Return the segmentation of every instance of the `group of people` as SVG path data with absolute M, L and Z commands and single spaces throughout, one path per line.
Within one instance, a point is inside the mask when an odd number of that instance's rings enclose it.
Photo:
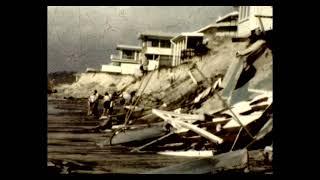
M 99 100 L 102 99 L 103 103 L 103 112 L 101 116 L 105 116 L 110 113 L 112 112 L 113 108 L 113 98 L 111 93 L 110 95 L 107 91 L 104 95 L 105 96 L 100 96 L 96 89 L 93 93 L 93 94 L 89 96 L 88 101 L 88 112 L 87 114 L 88 116 L 93 115 L 97 116 L 99 114 L 98 112 Z
M 101 117 L 110 115 L 111 114 L 112 114 L 115 103 L 115 99 L 116 100 L 118 96 L 116 93 L 112 93 L 104 92 L 106 93 L 102 96 L 96 91 L 98 90 L 94 90 L 93 94 L 89 96 L 88 101 L 88 112 L 87 114 L 88 116 L 93 115 L 97 117 L 99 114 L 98 108 L 100 100 L 102 101 L 103 105 L 103 111 Z M 120 96 L 119 94 L 120 100 L 120 105 L 126 106 L 131 104 L 135 95 L 135 91 L 134 91 L 130 93 L 126 92 L 123 92 Z

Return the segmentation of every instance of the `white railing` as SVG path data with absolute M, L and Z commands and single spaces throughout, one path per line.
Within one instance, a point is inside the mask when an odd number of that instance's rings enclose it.
M 111 54 L 110 57 L 111 60 L 120 60 L 120 56 L 118 55 Z

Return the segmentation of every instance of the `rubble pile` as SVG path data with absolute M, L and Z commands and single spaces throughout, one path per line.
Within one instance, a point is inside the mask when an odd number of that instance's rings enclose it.
M 272 166 L 265 162 L 272 160 L 272 148 L 263 149 L 272 143 L 272 101 L 272 52 L 265 40 L 259 40 L 242 51 L 237 52 L 227 70 L 220 69 L 208 76 L 206 65 L 201 69 L 201 61 L 195 61 L 196 63 L 186 65 L 189 69 L 189 73 L 180 74 L 180 79 L 175 80 L 175 85 L 167 87 L 164 92 L 158 89 L 153 91 L 154 85 L 142 93 L 142 101 L 137 105 L 144 114 L 130 119 L 129 127 L 125 125 L 116 130 L 109 142 L 123 144 L 132 148 L 131 152 L 152 152 L 164 155 L 194 157 L 206 157 L 212 159 L 204 163 L 201 173 L 212 173 L 217 174 L 222 171 L 238 172 L 239 168 L 244 173 L 269 173 Z M 246 151 L 245 157 L 240 156 L 240 160 L 228 160 L 230 153 Z M 173 172 L 183 172 L 176 169 L 183 167 L 184 173 L 189 173 L 185 168 L 190 165 L 177 165 L 177 167 L 166 167 L 173 168 Z M 245 161 L 237 168 L 230 168 L 228 163 Z M 218 159 L 224 164 L 222 170 L 213 162 Z M 150 173 L 167 173 L 169 169 L 163 168 Z M 133 128 L 142 121 L 149 126 L 141 127 Z M 249 169 L 249 159 L 255 161 L 252 166 L 259 166 Z M 192 167 L 196 164 L 201 162 L 190 162 Z M 257 155 L 256 151 L 263 152 Z
M 108 129 L 113 131 L 113 135 L 104 142 L 100 143 L 101 147 L 107 145 L 122 144 L 131 148 L 131 152 L 151 152 L 165 155 L 197 157 L 204 157 L 209 158 L 171 167 L 167 167 L 147 173 L 211 173 L 218 174 L 223 171 L 240 171 L 244 173 L 253 172 L 265 173 L 270 172 L 270 163 L 265 163 L 272 159 L 272 148 L 263 148 L 272 144 L 272 121 L 273 117 L 272 104 L 272 53 L 267 40 L 260 39 L 245 48 L 245 43 L 233 43 L 229 41 L 223 41 L 216 47 L 213 43 L 209 54 L 201 57 L 195 57 L 191 62 L 172 69 L 175 76 L 174 82 L 170 82 L 168 69 L 162 69 L 150 72 L 140 80 L 130 77 L 119 78 L 116 86 L 115 91 L 137 92 L 134 102 L 124 110 L 115 110 L 114 114 L 95 129 L 103 130 Z M 115 80 L 105 79 L 106 84 L 86 84 L 87 89 L 90 85 L 89 92 L 93 88 L 103 91 Z M 83 88 L 84 78 L 71 86 L 74 88 Z M 85 92 L 77 93 L 71 93 L 72 88 L 64 88 L 65 92 L 77 95 L 90 94 Z

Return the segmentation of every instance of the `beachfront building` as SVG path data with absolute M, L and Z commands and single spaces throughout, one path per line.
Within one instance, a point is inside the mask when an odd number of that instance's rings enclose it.
M 117 45 L 118 54 L 116 55 L 112 54 L 110 57 L 111 61 L 111 63 L 107 65 L 102 65 L 101 71 L 104 72 L 116 73 L 127 74 L 135 74 L 139 69 L 141 62 L 140 63 L 141 49 L 143 49 L 139 46 L 123 45 Z
M 239 13 L 236 11 L 229 13 L 222 17 L 219 17 L 216 21 L 217 29 L 216 36 L 225 37 L 235 37 L 237 34 L 238 19 Z
M 178 35 L 171 39 L 172 48 L 172 52 L 173 58 L 172 65 L 175 66 L 188 61 L 195 55 L 198 47 L 201 47 L 202 44 L 207 42 L 211 39 L 215 37 L 234 37 L 237 35 L 238 11 L 233 11 L 223 16 L 218 18 L 214 24 L 210 24 L 196 31 L 192 32 L 185 32 Z
M 171 33 L 153 32 L 146 32 L 144 33 L 140 33 L 138 39 L 142 40 L 141 41 L 141 43 L 142 51 L 141 56 L 145 56 L 148 61 L 148 70 L 151 71 L 156 69 L 160 67 L 168 67 L 172 66 L 172 59 L 171 44 L 170 39 L 174 37 L 176 34 Z
M 192 58 L 195 54 L 195 50 L 203 41 L 203 33 L 189 32 L 184 32 L 180 34 L 171 39 L 172 49 L 172 66 L 176 66 L 181 64 L 182 63 L 186 62 Z
M 273 29 L 273 13 L 272 6 L 239 6 L 239 12 L 238 29 L 237 36 L 240 37 L 247 37 L 251 35 L 253 33 L 265 32 Z
M 237 35 L 238 17 L 239 13 L 236 11 L 235 11 L 222 16 L 224 17 L 219 17 L 214 24 L 210 24 L 194 32 L 201 33 L 203 33 L 205 39 L 208 38 L 215 36 L 218 37 L 234 37 Z

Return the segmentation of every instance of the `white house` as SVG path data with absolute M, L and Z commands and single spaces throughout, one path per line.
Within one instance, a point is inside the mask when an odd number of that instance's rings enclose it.
M 172 66 L 176 66 L 182 63 L 187 61 L 195 55 L 195 49 L 197 44 L 201 44 L 206 41 L 210 38 L 215 36 L 222 37 L 235 37 L 237 34 L 237 29 L 238 17 L 239 13 L 236 11 L 227 14 L 222 17 L 219 17 L 214 24 L 210 24 L 196 31 L 192 32 L 184 32 L 178 35 L 171 39 L 172 53 L 173 57 L 172 62 Z
M 237 36 L 240 37 L 246 37 L 250 36 L 252 32 L 256 32 L 256 31 L 260 32 L 272 30 L 273 26 L 273 10 L 272 6 L 239 6 L 239 14 L 238 27 L 238 31 Z
M 222 17 L 219 17 L 216 21 L 217 29 L 216 36 L 229 37 L 234 37 L 237 35 L 237 31 L 238 19 L 239 13 L 236 11 L 229 13 Z
M 171 33 L 153 32 L 146 32 L 144 33 L 140 33 L 138 39 L 142 40 L 141 41 L 142 51 L 142 55 L 146 56 L 146 57 L 149 62 L 148 66 L 148 70 L 152 71 L 159 67 L 165 67 L 172 66 L 172 59 L 171 44 L 170 39 L 174 37 L 176 34 Z
M 184 32 L 176 36 L 170 40 L 172 45 L 172 66 L 176 66 L 182 63 L 190 58 L 194 55 L 194 50 L 197 44 L 202 44 L 203 40 L 203 33 L 189 32 Z
M 214 24 L 210 24 L 194 32 L 200 33 L 204 33 L 204 37 L 206 38 L 210 36 L 227 37 L 234 37 L 237 35 L 237 31 L 238 19 L 239 13 L 236 11 L 235 11 L 222 16 L 224 17 L 219 17 Z
M 143 49 L 139 46 L 123 45 L 117 45 L 118 55 L 113 55 L 113 53 L 110 57 L 111 60 L 111 64 L 107 65 L 102 65 L 101 71 L 104 72 L 108 72 L 126 74 L 135 74 L 139 69 L 141 62 L 140 63 L 141 49 Z

